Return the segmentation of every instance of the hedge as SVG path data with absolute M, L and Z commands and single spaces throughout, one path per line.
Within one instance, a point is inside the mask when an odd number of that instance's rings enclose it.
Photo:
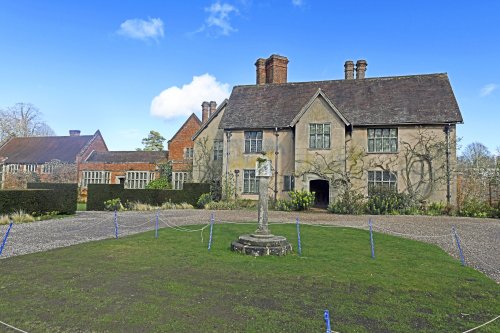
M 123 184 L 89 184 L 87 191 L 87 210 L 105 210 L 104 202 L 108 200 L 119 198 L 122 203 L 131 202 L 138 202 L 158 206 L 168 201 L 175 203 L 181 203 L 185 202 L 196 206 L 198 198 L 204 193 L 210 192 L 210 188 L 209 184 L 193 183 L 183 183 L 183 190 L 170 190 L 148 189 L 124 189 Z
M 64 214 L 73 214 L 76 212 L 78 187 L 77 184 L 63 184 L 41 183 L 29 183 L 27 190 L 0 190 L 0 214 L 7 214 L 22 210 L 23 211 L 30 214 L 42 214 L 52 212 L 56 212 Z
M 57 196 L 55 201 L 60 208 L 52 210 L 62 213 L 67 214 L 75 214 L 77 209 L 78 193 L 78 184 L 74 183 L 28 183 L 27 186 L 28 189 L 43 189 L 56 191 L 55 196 Z

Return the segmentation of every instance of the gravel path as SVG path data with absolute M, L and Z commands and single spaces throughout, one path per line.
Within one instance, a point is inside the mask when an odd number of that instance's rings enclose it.
M 321 224 L 352 227 L 366 229 L 368 219 L 372 218 L 374 231 L 410 238 L 438 245 L 455 258 L 459 258 L 457 247 L 452 238 L 451 229 L 454 224 L 461 239 L 465 258 L 467 265 L 479 269 L 500 284 L 500 219 L 481 219 L 450 217 L 408 216 L 352 216 L 334 215 L 322 212 L 292 213 L 271 211 L 269 215 L 269 223 L 294 223 L 297 215 L 304 224 Z M 114 237 L 113 212 L 79 212 L 73 217 L 14 225 L 8 239 L 1 258 L 42 251 L 74 244 Z M 119 212 L 119 230 L 120 236 L 132 234 L 155 229 L 155 211 L 147 212 Z M 172 225 L 183 225 L 208 223 L 210 211 L 201 210 L 168 210 L 161 212 L 160 227 L 165 227 L 167 222 Z M 255 211 L 215 211 L 216 222 L 243 222 L 256 221 L 257 215 Z M 8 226 L 2 225 L 0 229 L 0 238 L 4 235 Z

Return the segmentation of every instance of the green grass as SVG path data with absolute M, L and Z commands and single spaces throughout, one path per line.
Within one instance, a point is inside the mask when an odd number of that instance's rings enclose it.
M 212 252 L 207 251 L 208 229 L 204 231 L 202 244 L 200 232 L 185 233 L 170 229 L 161 229 L 159 239 L 154 239 L 154 231 L 128 237 L 88 243 L 45 252 L 0 260 L 0 320 L 30 332 L 324 332 L 323 311 L 329 308 L 333 330 L 341 332 L 461 332 L 485 322 L 500 314 L 500 286 L 479 272 L 465 267 L 435 246 L 381 234 L 375 234 L 376 260 L 370 258 L 369 234 L 365 231 L 346 228 L 301 227 L 303 258 L 294 254 L 286 257 L 251 257 L 230 252 L 229 245 L 238 235 L 254 231 L 256 225 L 215 225 Z M 273 233 L 285 236 L 296 246 L 295 225 L 272 225 Z M 477 332 L 500 332 L 500 324 L 498 320 Z
M 77 211 L 86 211 L 87 204 L 85 202 L 79 203 L 81 202 L 77 203 Z

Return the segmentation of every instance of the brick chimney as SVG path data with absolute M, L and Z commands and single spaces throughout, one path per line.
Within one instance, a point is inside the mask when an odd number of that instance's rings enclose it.
M 202 123 L 204 123 L 208 120 L 209 116 L 209 102 L 205 101 L 202 104 Z
M 256 68 L 256 84 L 261 85 L 266 83 L 266 60 L 262 58 L 258 58 L 255 64 Z
M 367 64 L 366 60 L 358 60 L 356 63 L 356 79 L 364 79 L 365 77 L 365 75 Z
M 80 136 L 81 131 L 79 130 L 69 130 L 69 136 Z
M 354 79 L 354 62 L 350 60 L 347 60 L 344 65 L 345 71 L 345 78 L 346 80 L 350 80 Z
M 274 54 L 265 61 L 266 77 L 266 83 L 287 83 L 287 65 L 289 61 L 286 57 Z
M 209 117 L 216 112 L 217 107 L 217 103 L 215 101 L 211 101 L 210 104 L 210 106 Z

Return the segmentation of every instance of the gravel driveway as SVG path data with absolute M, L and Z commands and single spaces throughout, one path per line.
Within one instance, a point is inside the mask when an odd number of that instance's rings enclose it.
M 438 245 L 455 258 L 459 258 L 457 247 L 453 240 L 451 230 L 454 225 L 462 242 L 464 254 L 467 265 L 478 269 L 500 283 L 500 219 L 480 219 L 453 217 L 405 216 L 352 216 L 334 215 L 323 212 L 292 213 L 271 211 L 269 215 L 269 223 L 294 223 L 297 215 L 303 224 L 323 224 L 335 226 L 346 226 L 367 229 L 368 218 L 372 218 L 374 231 L 410 238 Z M 90 241 L 114 237 L 115 230 L 112 212 L 77 212 L 76 216 L 60 219 L 13 225 L 1 258 L 42 251 Z M 155 229 L 155 211 L 143 212 L 130 211 L 118 213 L 119 234 L 122 236 Z M 210 212 L 205 210 L 167 210 L 160 212 L 160 227 L 165 227 L 166 223 L 173 225 L 203 224 L 209 222 Z M 256 221 L 257 215 L 255 211 L 215 211 L 215 218 L 217 223 L 228 221 L 235 222 L 243 222 Z M 4 235 L 8 226 L 2 225 L 0 229 L 0 238 Z

